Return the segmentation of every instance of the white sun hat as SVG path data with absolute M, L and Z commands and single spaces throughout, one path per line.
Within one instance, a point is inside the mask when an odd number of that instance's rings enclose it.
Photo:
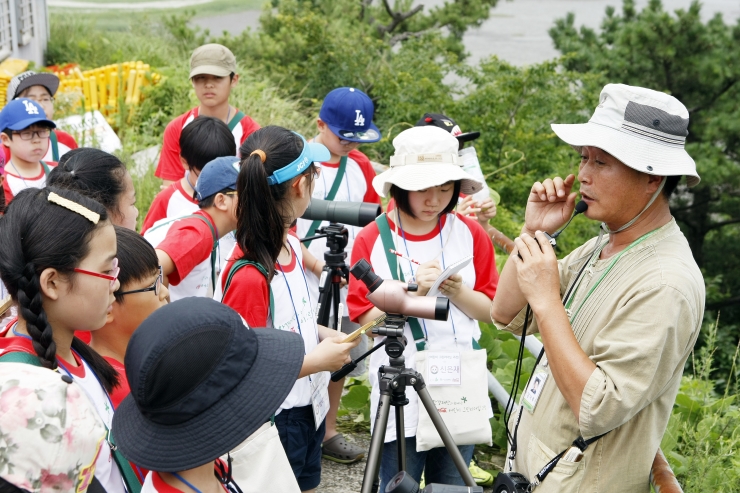
M 594 146 L 607 152 L 629 167 L 644 173 L 661 176 L 685 175 L 689 188 L 701 182 L 694 161 L 684 148 L 688 133 L 689 113 L 685 106 L 675 97 L 654 90 L 620 84 L 607 84 L 601 92 L 598 105 L 588 123 L 582 124 L 551 124 L 553 131 L 564 141 L 577 149 L 583 146 Z
M 462 169 L 463 162 L 458 153 L 459 142 L 451 133 L 438 127 L 430 126 L 408 128 L 393 139 L 395 153 L 390 159 L 390 169 L 373 178 L 373 187 L 381 197 L 386 197 L 392 185 L 408 191 L 417 191 L 441 185 L 453 181 L 461 180 L 461 192 L 467 195 L 471 195 L 482 189 L 485 185 Z

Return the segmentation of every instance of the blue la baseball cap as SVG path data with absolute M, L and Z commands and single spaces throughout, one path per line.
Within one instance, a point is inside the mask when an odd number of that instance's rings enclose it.
M 225 189 L 229 189 L 236 190 L 236 185 L 240 167 L 240 163 L 238 158 L 234 156 L 228 156 L 214 159 L 206 164 L 198 177 L 195 188 L 195 200 L 201 201 Z
M 19 131 L 25 129 L 34 124 L 43 123 L 52 128 L 56 128 L 55 122 L 47 119 L 44 111 L 40 104 L 32 100 L 24 98 L 20 98 L 9 102 L 0 112 L 0 132 L 9 129 L 15 131 Z
M 348 87 L 340 87 L 329 92 L 325 98 L 320 111 L 319 118 L 328 125 L 331 131 L 341 139 L 353 142 L 371 143 L 380 140 L 381 136 L 379 131 L 372 121 L 374 114 L 374 106 L 371 99 L 363 92 L 357 89 Z

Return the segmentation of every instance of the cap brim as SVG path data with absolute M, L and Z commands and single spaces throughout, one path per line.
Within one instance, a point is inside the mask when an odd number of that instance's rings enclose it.
M 328 124 L 327 125 L 332 132 L 340 139 L 352 142 L 363 143 L 373 143 L 378 141 L 383 137 L 375 124 L 371 122 L 364 130 L 354 130 L 344 129 Z M 360 138 L 356 137 L 347 137 L 342 135 L 342 132 L 362 132 L 366 135 Z
M 471 195 L 481 190 L 484 185 L 460 167 L 453 164 L 436 164 L 427 163 L 421 164 L 408 165 L 393 167 L 373 178 L 373 187 L 381 197 L 387 197 L 391 186 L 395 185 L 404 190 L 413 191 L 423 190 L 432 187 L 439 186 L 451 181 L 461 181 L 461 192 L 467 195 Z
M 193 468 L 212 461 L 235 448 L 267 421 L 289 394 L 296 381 L 304 360 L 304 346 L 302 338 L 291 332 L 267 328 L 253 330 L 257 336 L 258 346 L 257 358 L 245 378 L 230 392 L 205 412 L 184 423 L 168 426 L 154 423 L 143 416 L 132 396 L 127 396 L 115 411 L 113 421 L 113 431 L 116 443 L 126 458 L 141 467 L 162 472 L 177 472 Z
M 481 133 L 477 131 L 475 132 L 471 132 L 465 133 L 455 136 L 458 140 L 460 142 L 466 142 L 474 140 L 480 137 Z
M 31 125 L 41 123 L 45 123 L 52 128 L 56 128 L 56 124 L 52 121 L 44 118 L 28 118 L 17 122 L 12 125 L 7 125 L 9 126 L 5 128 L 15 131 L 19 131 L 25 129 Z
M 56 75 L 48 73 L 37 73 L 22 80 L 16 89 L 12 99 L 17 99 L 19 94 L 30 87 L 38 85 L 45 87 L 50 93 L 52 97 L 56 94 L 60 83 L 59 79 Z
M 553 131 L 564 141 L 574 147 L 593 146 L 603 150 L 610 154 L 626 165 L 640 172 L 661 176 L 686 176 L 687 186 L 692 187 L 700 183 L 700 178 L 696 170 L 695 162 L 683 147 L 674 147 L 665 145 L 602 125 L 590 122 L 583 124 L 551 124 Z M 652 169 L 648 170 L 649 165 Z
M 195 68 L 191 69 L 189 78 L 193 79 L 192 78 L 197 75 L 204 75 L 202 74 L 224 77 L 228 76 L 232 73 L 236 73 L 225 68 L 220 66 L 210 65 L 203 65 Z
M 309 156 L 310 162 L 323 162 L 327 161 L 331 158 L 331 154 L 327 147 L 322 144 L 312 142 L 308 142 L 307 145 Z

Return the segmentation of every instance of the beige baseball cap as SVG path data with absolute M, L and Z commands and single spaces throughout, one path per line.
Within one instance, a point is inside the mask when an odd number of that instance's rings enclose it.
M 197 75 L 205 74 L 223 77 L 228 76 L 232 73 L 236 73 L 236 59 L 232 52 L 224 46 L 219 44 L 207 44 L 197 48 L 192 54 L 190 60 L 190 79 Z

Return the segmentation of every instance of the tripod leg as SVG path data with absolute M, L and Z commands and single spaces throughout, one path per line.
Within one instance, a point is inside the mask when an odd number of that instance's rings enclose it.
M 317 318 L 317 323 L 329 327 L 329 311 L 331 307 L 332 298 L 331 283 L 331 270 L 323 270 L 327 275 L 321 274 L 324 281 L 323 285 L 320 286 L 319 307 Z
M 335 329 L 335 330 L 339 328 L 339 304 L 341 299 L 340 294 L 340 284 L 335 282 L 331 282 L 332 296 L 333 320 L 334 324 L 331 328 Z
M 472 487 L 477 485 L 469 470 L 469 465 L 465 463 L 459 450 L 437 410 L 431 397 L 426 387 L 416 389 L 418 395 L 433 423 L 462 478 L 466 485 Z
M 403 406 L 395 406 L 396 430 L 396 435 L 398 455 L 398 471 L 406 471 L 406 453 L 405 430 Z
M 378 477 L 380 464 L 380 460 L 383 450 L 384 442 L 390 407 L 390 395 L 384 394 L 380 394 L 380 401 L 374 427 L 374 432 L 372 436 L 362 486 L 361 493 L 372 493 L 373 484 Z

